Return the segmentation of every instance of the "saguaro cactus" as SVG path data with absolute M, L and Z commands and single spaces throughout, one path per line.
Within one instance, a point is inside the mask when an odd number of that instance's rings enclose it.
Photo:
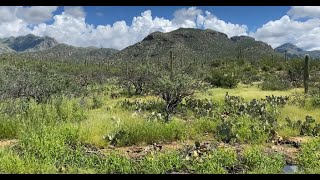
M 310 58 L 308 54 L 305 56 L 304 72 L 304 87 L 305 93 L 308 93 L 308 87 L 310 72 Z
M 173 65 L 174 57 L 173 52 L 173 48 L 171 48 L 170 53 L 170 69 L 172 75 L 173 73 Z
M 126 65 L 126 77 L 129 78 L 129 74 L 128 65 L 128 60 L 125 61 Z
M 287 50 L 285 50 L 285 59 L 284 57 L 286 63 L 287 61 Z

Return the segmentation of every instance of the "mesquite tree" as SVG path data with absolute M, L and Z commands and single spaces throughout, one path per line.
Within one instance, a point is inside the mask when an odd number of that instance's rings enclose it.
M 166 102 L 164 110 L 165 112 L 165 120 L 168 122 L 170 118 L 170 115 L 172 115 L 177 107 L 182 101 L 185 97 L 192 95 L 194 91 L 194 86 L 195 82 L 192 77 L 186 74 L 180 73 L 174 74 L 172 77 L 171 73 L 162 73 L 155 79 L 154 84 L 154 90 L 156 93 L 158 95 Z
M 131 67 L 130 70 L 126 70 L 125 74 L 122 74 L 121 78 L 120 76 L 120 81 L 121 85 L 125 86 L 127 90 L 129 95 L 141 95 L 147 92 L 148 92 L 149 87 L 153 79 L 153 73 L 151 72 L 154 70 L 150 67 L 146 65 L 140 64 L 142 65 L 136 65 L 135 67 Z M 131 91 L 134 90 L 133 92 Z

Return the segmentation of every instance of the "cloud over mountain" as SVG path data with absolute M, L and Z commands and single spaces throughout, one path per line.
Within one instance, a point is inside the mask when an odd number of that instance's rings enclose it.
M 249 33 L 249 35 L 259 40 L 267 42 L 275 48 L 276 47 L 289 42 L 306 50 L 313 50 L 320 49 L 320 7 L 291 7 L 287 14 L 277 20 L 270 21 L 259 28 L 254 32 Z M 305 19 L 300 19 L 298 18 L 307 18 Z
M 289 11 L 279 19 L 271 20 L 258 28 L 253 32 L 248 32 L 248 25 L 227 22 L 214 15 L 214 12 L 204 11 L 201 8 L 193 7 L 177 9 L 173 14 L 173 18 L 167 18 L 154 16 L 151 10 L 142 11 L 140 15 L 133 17 L 130 23 L 123 20 L 116 21 L 112 24 L 103 24 L 95 25 L 91 24 L 86 21 L 86 13 L 84 7 L 64 7 L 62 12 L 56 13 L 57 7 L 49 7 L 37 6 L 35 7 L 0 7 L 0 38 L 14 36 L 26 35 L 31 33 L 40 36 L 49 36 L 54 38 L 61 43 L 64 43 L 76 46 L 94 46 L 110 48 L 122 49 L 139 41 L 149 34 L 156 31 L 165 32 L 169 32 L 177 29 L 181 27 L 186 28 L 191 28 L 210 29 L 222 32 L 226 34 L 230 37 L 238 35 L 248 35 L 262 41 L 269 43 L 274 48 L 280 45 L 288 42 L 307 50 L 311 50 L 320 49 L 320 7 L 309 7 L 307 6 L 291 7 Z
M 99 46 L 120 49 L 122 49 L 139 41 L 149 34 L 156 31 L 167 32 L 175 30 L 181 27 L 188 28 L 207 28 L 221 31 L 225 33 L 229 36 L 240 35 L 246 35 L 247 27 L 244 25 L 233 24 L 219 19 L 206 10 L 205 14 L 201 9 L 194 7 L 180 9 L 175 12 L 173 19 L 167 19 L 160 17 L 153 17 L 150 10 L 143 11 L 140 16 L 133 17 L 131 24 L 128 24 L 124 21 L 117 21 L 112 24 L 100 25 L 95 26 L 86 22 L 86 14 L 83 8 L 79 7 L 65 7 L 63 12 L 52 17 L 54 23 L 50 24 L 45 23 L 56 8 L 47 9 L 49 7 L 32 7 L 28 8 L 16 7 L 5 7 L 0 10 L 0 15 L 3 14 L 11 13 L 10 17 L 14 17 L 9 20 L 5 18 L 0 18 L 0 28 L 4 27 L 2 32 L 0 32 L 0 37 L 24 35 L 31 33 L 40 36 L 48 36 L 53 37 L 59 41 L 59 42 L 77 46 Z M 37 24 L 31 27 L 30 24 Z M 20 15 L 24 13 L 24 17 Z M 35 17 L 30 15 L 37 15 Z

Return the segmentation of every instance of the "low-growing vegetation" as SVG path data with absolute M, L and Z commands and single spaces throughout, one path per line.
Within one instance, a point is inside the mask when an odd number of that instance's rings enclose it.
M 226 61 L 219 59 L 198 60 L 185 58 L 177 60 L 171 50 L 166 60 L 160 61 L 145 60 L 132 66 L 129 61 L 121 61 L 110 64 L 64 61 L 57 62 L 6 58 L 0 60 L 0 173 L 162 173 L 283 173 L 284 166 L 290 165 L 288 157 L 293 158 L 299 167 L 298 173 L 319 173 L 318 152 L 318 137 L 320 133 L 320 99 L 315 73 L 320 71 L 318 62 L 314 62 L 305 75 L 303 60 L 281 61 L 275 66 L 274 59 L 246 59 L 240 56 Z M 293 148 L 299 154 L 295 157 L 280 148 Z M 307 138 L 312 140 L 303 143 L 289 140 L 291 138 Z

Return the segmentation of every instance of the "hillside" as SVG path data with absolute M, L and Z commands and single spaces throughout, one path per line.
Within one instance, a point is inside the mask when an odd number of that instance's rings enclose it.
M 257 59 L 262 58 L 267 55 L 271 57 L 272 55 L 280 55 L 273 50 L 271 46 L 265 43 L 254 39 L 250 37 L 242 36 L 229 38 L 226 34 L 212 30 L 206 30 L 187 28 L 181 28 L 174 31 L 166 33 L 156 32 L 152 33 L 146 37 L 140 42 L 128 47 L 111 57 L 112 58 L 117 60 L 124 59 L 139 59 L 143 58 L 158 59 L 168 58 L 170 49 L 172 48 L 177 58 L 190 59 L 214 59 L 219 58 L 238 57 L 240 50 L 243 57 L 250 59 Z
M 15 52 L 14 50 L 7 46 L 8 45 L 2 44 L 0 42 L 0 54 L 4 53 L 8 53 Z
M 34 58 L 44 60 L 66 60 L 83 61 L 87 60 L 88 61 L 101 61 L 113 54 L 119 51 L 117 50 L 108 48 L 104 48 L 88 47 L 87 48 L 81 47 L 76 47 L 65 44 L 59 44 L 53 48 L 35 52 L 25 53 L 19 54 L 23 57 Z

